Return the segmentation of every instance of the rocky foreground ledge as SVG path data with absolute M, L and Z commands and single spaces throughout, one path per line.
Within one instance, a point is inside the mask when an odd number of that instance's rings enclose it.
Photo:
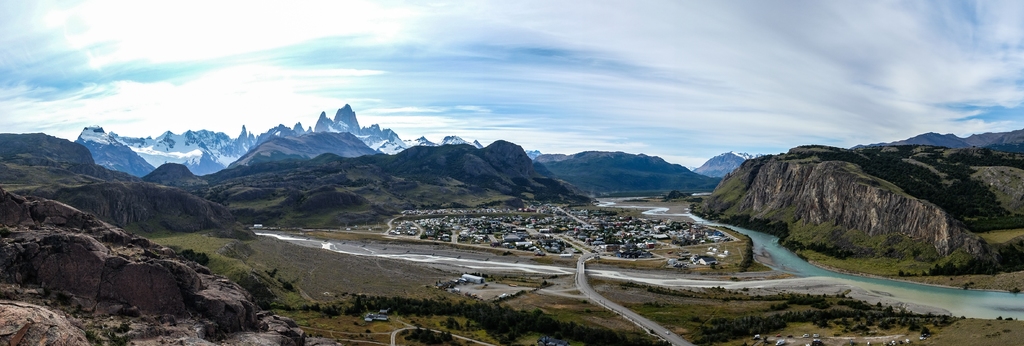
M 205 345 L 209 344 L 282 345 L 334 344 L 328 341 L 310 338 L 290 319 L 260 310 L 249 293 L 235 283 L 194 262 L 177 257 L 174 251 L 106 223 L 93 216 L 56 201 L 15 195 L 0 189 L 0 344 L 21 345 L 84 345 L 96 338 L 127 338 L 135 345 L 166 344 Z M 116 333 L 106 329 L 113 325 L 118 326 Z

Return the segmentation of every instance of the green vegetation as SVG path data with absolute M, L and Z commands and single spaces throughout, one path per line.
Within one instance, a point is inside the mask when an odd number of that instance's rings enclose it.
M 482 329 L 497 339 L 502 344 L 508 344 L 529 333 L 538 333 L 546 335 L 560 335 L 564 338 L 589 344 L 616 345 L 659 345 L 663 343 L 628 336 L 620 332 L 616 332 L 609 329 L 590 327 L 571 322 L 562 322 L 538 309 L 529 312 L 516 310 L 500 304 L 472 301 L 454 301 L 443 299 L 419 299 L 396 297 L 373 297 L 358 295 L 343 307 L 343 313 L 356 316 L 369 311 L 376 311 L 382 309 L 391 309 L 391 313 L 404 316 L 441 316 L 462 317 L 468 319 L 465 329 Z
M 627 282 L 616 285 L 630 296 L 642 295 L 647 302 L 627 304 L 633 310 L 664 325 L 686 331 L 687 339 L 703 345 L 730 343 L 757 334 L 767 335 L 795 330 L 812 330 L 816 333 L 828 331 L 829 335 L 861 336 L 889 333 L 897 334 L 909 331 L 921 331 L 927 328 L 941 328 L 957 320 L 949 316 L 923 315 L 899 311 L 889 306 L 871 305 L 839 295 L 810 295 L 788 294 L 760 296 L 717 288 L 679 290 Z
M 416 329 L 409 331 L 404 331 L 399 335 L 403 335 L 406 339 L 430 345 L 446 343 L 453 341 L 454 339 L 451 333 L 445 331 L 443 332 L 435 332 L 430 330 L 417 327 Z
M 205 266 L 209 264 L 210 260 L 209 256 L 205 253 L 201 252 L 197 252 L 191 249 L 185 249 L 178 254 L 183 258 L 193 261 L 201 265 Z
M 737 209 L 746 193 L 745 183 L 740 179 L 727 180 L 705 204 L 697 206 L 692 210 L 698 215 L 777 236 L 783 245 L 800 255 L 817 263 L 838 268 L 881 275 L 904 276 L 991 274 L 1024 269 L 1024 247 L 1013 244 L 1003 244 L 1024 233 L 997 230 L 1024 228 L 1024 215 L 1018 214 L 1024 207 L 1024 156 L 980 148 L 956 149 L 922 146 L 874 147 L 851 150 L 821 146 L 793 148 L 789 153 L 761 160 L 779 160 L 792 163 L 812 163 L 828 161 L 847 161 L 849 172 L 865 177 L 865 182 L 886 190 L 934 203 L 975 232 L 999 232 L 999 236 L 986 237 L 1001 263 L 981 258 L 974 259 L 961 253 L 943 257 L 938 255 L 933 245 L 901 235 L 869 236 L 862 231 L 846 229 L 836 224 L 807 224 L 793 215 L 793 209 L 776 210 L 756 217 Z
M 932 202 L 963 222 L 972 230 L 979 232 L 1000 229 L 1024 227 L 1024 216 L 1012 215 L 1000 205 L 996 195 L 982 182 L 972 178 L 973 167 L 984 166 L 1001 166 L 1024 168 L 1024 158 L 1019 155 L 999 152 L 988 149 L 968 149 L 954 150 L 938 147 L 916 146 L 896 146 L 892 147 L 871 147 L 852 150 L 824 147 L 814 151 L 797 151 L 781 156 L 786 160 L 814 159 L 820 161 L 842 161 L 856 164 L 865 173 L 892 183 L 909 195 Z

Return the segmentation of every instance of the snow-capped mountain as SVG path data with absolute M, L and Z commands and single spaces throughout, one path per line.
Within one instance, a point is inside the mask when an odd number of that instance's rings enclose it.
M 84 145 L 91 153 L 95 162 L 100 165 L 109 169 L 125 172 L 137 176 L 141 177 L 152 172 L 155 168 L 127 146 L 121 143 L 111 134 L 106 133 L 102 127 L 97 126 L 85 127 L 82 132 L 75 142 Z
M 182 134 L 176 134 L 168 131 L 155 138 L 122 137 L 112 133 L 95 134 L 83 132 L 83 141 L 90 141 L 99 144 L 108 143 L 118 143 L 127 147 L 151 166 L 155 167 L 167 163 L 177 163 L 184 164 L 196 175 L 210 174 L 226 168 L 257 146 L 274 138 L 282 137 L 291 138 L 314 133 L 330 132 L 335 133 L 350 133 L 376 152 L 387 154 L 395 154 L 413 146 L 431 146 L 457 144 L 469 144 L 479 148 L 484 148 L 478 141 L 469 142 L 457 136 L 447 136 L 439 145 L 424 138 L 404 142 L 394 131 L 375 124 L 368 127 L 361 127 L 351 106 L 347 104 L 342 108 L 338 109 L 333 120 L 328 118 L 325 112 L 321 113 L 315 126 L 305 127 L 299 122 L 291 127 L 281 124 L 259 135 L 248 132 L 244 124 L 238 137 L 232 138 L 225 133 L 206 130 L 193 131 L 189 130 Z
M 531 160 L 534 160 L 539 156 L 543 154 L 538 150 L 527 150 L 525 151 L 527 155 Z
M 722 177 L 739 167 L 744 161 L 762 156 L 764 154 L 753 154 L 732 152 L 728 152 L 716 156 L 708 160 L 701 166 L 694 170 L 695 173 L 711 177 Z
M 149 137 L 143 138 L 121 137 L 111 132 L 111 136 L 119 142 L 126 145 L 153 166 L 158 166 L 168 162 L 184 164 L 195 174 L 202 175 L 213 173 L 223 169 L 243 155 L 256 144 L 252 135 L 248 134 L 243 125 L 242 134 L 237 138 L 232 140 L 227 134 L 205 130 L 194 131 L 190 130 L 182 134 L 178 134 L 168 131 L 155 138 Z
M 425 137 L 423 136 L 422 136 L 414 140 L 405 140 L 404 143 L 405 143 L 407 147 L 420 146 L 437 146 L 439 145 L 433 142 L 432 142 Z
M 471 145 L 479 149 L 484 147 L 477 141 L 469 142 L 461 138 L 462 137 L 451 135 L 453 136 L 447 136 L 441 141 L 440 145 L 455 145 L 466 144 Z
M 338 133 L 347 132 L 353 134 L 371 148 L 379 152 L 387 154 L 394 154 L 402 151 L 409 147 L 395 132 L 390 129 L 382 129 L 379 125 L 375 124 L 368 127 L 360 127 L 355 113 L 352 109 L 350 105 L 346 104 L 345 106 L 337 111 L 333 120 L 329 119 L 324 111 L 321 113 L 315 126 L 312 132 L 334 132 Z

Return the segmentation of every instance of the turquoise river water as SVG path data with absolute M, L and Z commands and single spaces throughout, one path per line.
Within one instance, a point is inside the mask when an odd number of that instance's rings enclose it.
M 768 255 L 773 263 L 767 264 L 774 269 L 802 277 L 827 277 L 842 283 L 848 284 L 904 302 L 936 307 L 950 311 L 955 316 L 962 316 L 993 319 L 997 317 L 1020 319 L 1024 318 L 1024 295 L 1007 292 L 979 290 L 968 290 L 928 285 L 896 280 L 839 273 L 814 266 L 779 244 L 779 238 L 774 236 L 736 226 L 709 221 L 687 213 L 683 215 L 705 224 L 728 227 L 748 236 L 753 240 L 755 253 Z M 615 205 L 619 207 L 632 207 L 650 209 L 643 214 L 655 216 L 666 215 L 667 209 L 636 206 Z

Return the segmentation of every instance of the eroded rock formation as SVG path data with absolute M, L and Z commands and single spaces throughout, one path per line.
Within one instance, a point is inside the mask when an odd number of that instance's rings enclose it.
M 844 229 L 860 230 L 870 236 L 900 234 L 934 245 L 939 255 L 946 256 L 960 249 L 977 257 L 990 257 L 990 250 L 980 238 L 970 233 L 962 224 L 936 205 L 907 195 L 883 181 L 865 174 L 855 165 L 840 161 L 812 162 L 806 163 L 785 161 L 774 158 L 749 160 L 725 178 L 707 204 L 711 211 L 721 213 L 731 210 L 732 213 L 747 214 L 754 218 L 771 219 L 794 222 L 802 221 L 812 225 L 831 223 Z M 792 220 L 781 219 L 792 215 Z
M 152 316 L 174 320 L 193 320 L 203 333 L 197 337 L 223 337 L 242 332 L 261 339 L 288 340 L 280 344 L 301 345 L 305 344 L 305 335 L 290 319 L 260 312 L 251 295 L 238 285 L 223 277 L 211 274 L 207 268 L 193 262 L 177 258 L 172 250 L 126 232 L 78 210 L 56 201 L 17 196 L 0 189 L 0 226 L 4 230 L 0 239 L 0 283 L 23 287 L 37 287 L 65 298 L 65 304 L 96 316 L 120 315 L 133 317 Z M 51 313 L 30 306 L 18 308 L 53 317 L 46 322 L 64 329 L 58 313 Z M 56 333 L 62 338 L 50 338 L 42 344 L 63 344 L 58 341 L 81 336 L 82 330 Z M 10 335 L 4 323 L 0 328 L 0 340 Z M 44 325 L 30 328 L 36 335 L 47 331 L 34 331 Z M 9 310 L 5 304 L 0 313 Z M 64 344 L 85 344 L 73 342 Z M 8 320 L 0 316 L 0 321 Z

